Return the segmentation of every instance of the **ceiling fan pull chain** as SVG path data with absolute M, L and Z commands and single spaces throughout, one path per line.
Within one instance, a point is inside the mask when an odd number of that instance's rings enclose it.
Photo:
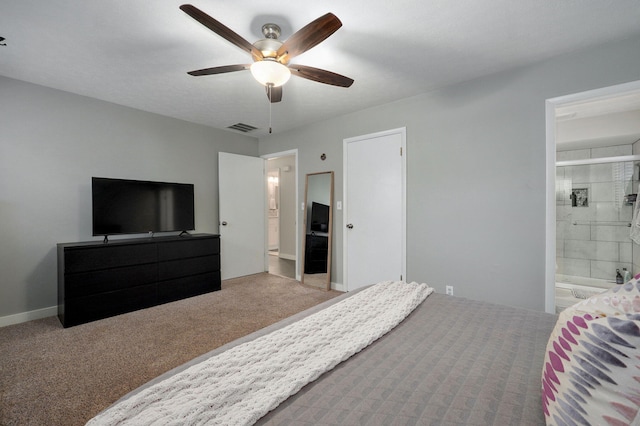
M 272 96 L 272 92 L 273 84 L 268 84 L 269 97 L 269 134 L 273 133 L 272 132 L 272 101 L 271 103 Z

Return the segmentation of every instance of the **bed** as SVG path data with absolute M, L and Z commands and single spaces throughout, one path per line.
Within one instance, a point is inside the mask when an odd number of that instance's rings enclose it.
M 302 382 L 296 386 L 295 393 L 279 401 L 258 417 L 240 419 L 237 424 L 278 425 L 282 424 L 339 425 L 443 424 L 452 425 L 531 425 L 546 424 L 541 402 L 541 377 L 546 346 L 557 319 L 556 315 L 434 293 L 431 288 L 426 294 L 397 325 L 377 336 L 364 338 L 362 347 L 354 347 L 354 355 L 329 365 L 326 371 L 314 372 L 306 384 Z M 193 369 L 226 355 L 297 324 L 324 314 L 354 298 L 363 298 L 377 284 L 359 291 L 348 293 L 215 350 L 167 373 L 126 396 L 90 421 L 90 425 L 144 423 L 143 417 L 130 417 L 127 410 L 136 409 L 141 414 L 145 393 L 180 376 L 197 376 Z M 208 424 L 229 424 L 214 417 L 217 409 L 207 409 L 209 402 L 197 402 L 199 393 L 187 386 L 173 395 L 183 400 L 179 404 L 201 404 L 199 409 L 212 417 L 196 420 Z M 164 413 L 152 422 L 180 425 L 180 419 Z M 373 313 L 368 320 L 372 328 L 387 319 L 366 307 Z M 346 337 L 347 342 L 357 341 L 362 332 Z M 399 304 L 391 299 L 383 302 L 389 307 Z M 151 392 L 151 399 L 159 397 Z

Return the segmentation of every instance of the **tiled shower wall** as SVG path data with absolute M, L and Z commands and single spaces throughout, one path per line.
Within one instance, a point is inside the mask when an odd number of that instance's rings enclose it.
M 616 269 L 626 268 L 634 274 L 639 272 L 634 254 L 634 245 L 637 253 L 639 247 L 631 242 L 629 234 L 633 211 L 633 205 L 625 203 L 624 196 L 638 191 L 638 170 L 632 162 L 556 167 L 556 197 L 557 273 L 562 274 L 611 280 L 615 279 Z M 604 148 L 557 152 L 557 161 L 561 161 L 618 156 L 632 154 L 632 145 Z M 572 200 L 572 192 L 586 195 L 586 200 Z

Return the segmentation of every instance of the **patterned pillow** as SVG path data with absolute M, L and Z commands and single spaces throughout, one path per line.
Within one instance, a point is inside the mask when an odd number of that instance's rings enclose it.
M 547 345 L 542 377 L 542 403 L 547 425 L 617 425 L 640 424 L 640 284 L 638 276 L 624 285 L 620 285 L 583 301 L 561 312 Z

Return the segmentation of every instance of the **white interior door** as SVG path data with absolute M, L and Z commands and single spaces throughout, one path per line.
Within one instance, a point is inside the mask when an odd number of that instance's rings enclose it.
M 260 158 L 220 152 L 219 157 L 219 212 L 221 243 L 221 274 L 222 280 L 266 271 L 265 256 L 266 245 L 265 240 L 265 183 L 264 160 Z
M 401 280 L 406 276 L 406 262 L 405 258 L 406 246 L 405 196 L 406 134 L 404 128 L 344 140 L 344 249 L 344 276 L 346 290 L 352 291 L 360 287 L 386 280 Z

